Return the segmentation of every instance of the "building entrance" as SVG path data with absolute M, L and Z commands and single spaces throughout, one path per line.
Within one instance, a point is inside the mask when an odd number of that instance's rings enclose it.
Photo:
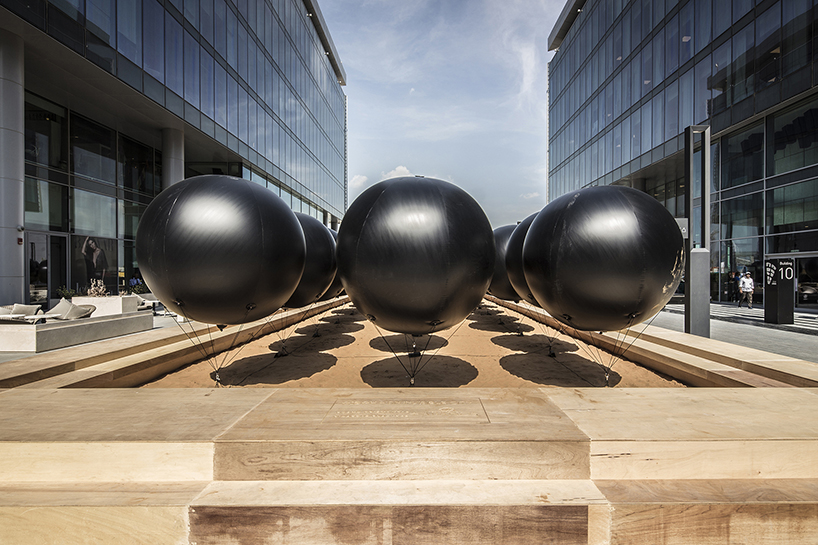
M 68 285 L 68 258 L 67 253 L 68 247 L 67 236 L 48 233 L 26 232 L 27 276 L 29 280 L 28 299 L 28 304 L 40 304 L 45 311 L 58 301 L 57 289 Z
M 804 309 L 809 308 L 818 310 L 818 254 L 795 259 L 796 283 L 796 307 Z

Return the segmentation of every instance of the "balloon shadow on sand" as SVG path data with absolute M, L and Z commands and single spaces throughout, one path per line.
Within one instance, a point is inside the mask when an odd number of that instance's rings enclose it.
M 328 370 L 336 364 L 337 358 L 329 354 L 318 352 L 311 352 L 299 354 L 292 354 L 286 357 L 278 357 L 272 353 L 247 357 L 235 361 L 228 366 L 219 370 L 220 382 L 226 386 L 246 386 L 256 384 L 282 384 L 288 382 L 310 377 L 318 373 Z M 215 380 L 216 373 L 212 372 L 210 377 Z
M 434 356 L 422 367 L 415 377 L 414 387 L 454 388 L 466 385 L 474 380 L 478 375 L 478 370 L 471 364 L 461 359 L 449 356 Z M 396 357 L 392 357 L 371 363 L 363 368 L 360 373 L 363 381 L 374 388 L 392 388 L 409 387 L 411 378 Z M 406 356 L 401 356 L 405 366 Z
M 511 374 L 528 381 L 544 385 L 564 387 L 608 387 L 616 386 L 621 380 L 621 376 L 617 373 L 606 368 L 577 354 L 562 354 L 554 358 L 544 353 L 524 353 L 502 357 L 499 362 L 502 368 Z M 606 381 L 606 370 L 608 374 Z
M 470 322 L 469 327 L 476 330 L 492 332 L 516 334 L 523 333 L 528 333 L 535 330 L 532 326 L 527 324 L 521 323 L 521 319 L 517 317 L 507 315 L 498 311 L 492 314 L 486 314 L 475 312 L 469 317 Z
M 576 343 L 556 338 L 550 338 L 545 335 L 538 334 L 526 336 L 502 335 L 490 339 L 494 344 L 521 353 L 507 356 L 500 359 L 499 364 L 510 374 L 531 382 L 544 385 L 568 387 L 597 387 L 614 386 L 621 381 L 621 376 L 595 361 L 587 354 L 580 353 L 580 348 Z M 606 370 L 608 374 L 606 381 Z
M 419 337 L 413 337 L 409 335 L 397 334 L 385 336 L 377 337 L 370 340 L 369 344 L 371 348 L 384 352 L 391 353 L 396 353 L 403 357 L 407 354 L 414 351 L 421 351 L 424 355 L 424 361 L 428 356 L 425 355 L 430 351 L 437 350 L 448 345 L 448 341 L 442 337 L 435 335 L 423 335 Z

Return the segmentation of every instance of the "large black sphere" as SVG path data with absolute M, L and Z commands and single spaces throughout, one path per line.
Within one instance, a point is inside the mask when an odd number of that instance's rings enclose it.
M 330 230 L 314 217 L 301 213 L 295 213 L 296 217 L 302 228 L 306 242 L 306 258 L 303 272 L 295 292 L 283 306 L 290 308 L 302 307 L 318 301 L 331 284 L 336 274 L 336 242 Z
M 168 309 L 192 320 L 215 324 L 239 324 L 264 318 L 282 306 L 298 285 L 305 261 L 305 241 L 299 222 L 284 201 L 265 188 L 242 179 L 220 175 L 208 175 L 190 178 L 171 186 L 158 195 L 145 210 L 137 230 L 136 251 L 141 272 L 149 288 Z
M 484 212 L 473 198 L 457 186 L 440 180 L 420 177 L 403 177 L 383 181 L 367 189 L 350 205 L 338 232 L 338 272 L 348 295 L 357 308 L 379 327 L 394 332 L 420 335 L 448 328 L 462 321 L 481 301 L 491 280 L 495 258 L 494 239 L 490 224 Z
M 336 263 L 336 274 L 335 274 L 332 282 L 329 287 L 319 299 L 319 301 L 327 301 L 335 298 L 341 295 L 344 290 L 340 275 L 337 274 L 337 261 Z M 330 232 L 337 246 L 337 231 L 330 229 Z M 337 253 L 337 247 L 336 249 L 336 255 Z
M 492 295 L 501 299 L 506 300 L 515 301 L 519 299 L 519 296 L 510 282 L 506 268 L 506 255 L 509 239 L 517 225 L 509 225 L 494 229 L 495 249 L 496 247 L 494 273 L 488 291 Z
M 684 265 L 684 251 L 682 234 L 673 216 L 653 197 L 634 189 L 617 186 L 591 187 L 567 194 L 546 206 L 533 221 L 526 237 L 523 250 L 524 270 L 528 284 L 539 303 L 555 318 L 574 328 L 582 330 L 618 330 L 646 320 L 663 308 L 675 291 L 681 279 Z
M 507 275 L 510 283 L 520 298 L 533 305 L 540 306 L 530 289 L 526 280 L 523 265 L 523 245 L 527 234 L 531 224 L 539 212 L 535 212 L 527 217 L 517 225 L 508 240 L 505 257 L 505 263 Z

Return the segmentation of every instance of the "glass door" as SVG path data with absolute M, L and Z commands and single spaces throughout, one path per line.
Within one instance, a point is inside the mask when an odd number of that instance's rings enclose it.
M 818 257 L 795 258 L 796 278 L 796 307 L 803 309 L 818 309 Z
M 40 304 L 45 311 L 58 301 L 57 289 L 68 284 L 67 277 L 67 237 L 63 235 L 55 235 L 44 233 L 26 232 L 27 270 L 27 275 L 29 279 L 28 304 Z

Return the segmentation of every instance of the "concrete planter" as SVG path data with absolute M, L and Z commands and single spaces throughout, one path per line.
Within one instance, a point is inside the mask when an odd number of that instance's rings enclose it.
M 135 295 L 127 295 L 125 296 L 91 297 L 87 296 L 73 296 L 72 303 L 76 305 L 94 305 L 96 308 L 91 317 L 96 317 L 108 315 L 119 315 L 137 311 L 138 299 Z

